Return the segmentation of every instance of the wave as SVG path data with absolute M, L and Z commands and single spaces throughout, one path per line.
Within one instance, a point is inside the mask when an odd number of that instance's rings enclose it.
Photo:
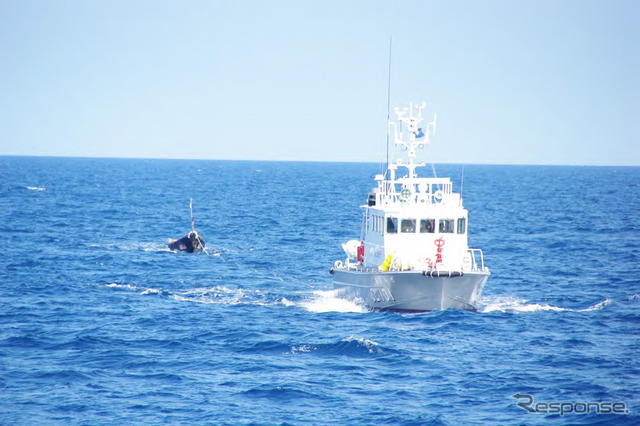
M 318 313 L 333 312 L 347 312 L 362 313 L 369 312 L 362 299 L 348 299 L 341 297 L 343 293 L 340 289 L 335 289 L 331 290 L 321 290 L 313 291 L 313 295 L 311 298 L 298 303 L 297 305 L 310 312 Z
M 24 188 L 28 190 L 39 191 L 45 191 L 46 189 L 45 187 L 33 186 L 27 186 Z
M 337 342 L 339 343 L 314 345 L 310 344 L 303 344 L 295 346 L 292 346 L 290 352 L 294 354 L 317 352 L 324 354 L 344 355 L 355 356 L 380 353 L 381 352 L 380 345 L 376 342 L 365 338 L 354 336 L 349 336 Z
M 131 242 L 127 243 L 85 243 L 85 246 L 93 248 L 98 248 L 115 249 L 127 251 L 161 252 L 171 252 L 167 246 L 167 245 L 155 242 Z
M 265 385 L 256 387 L 240 393 L 247 397 L 252 398 L 267 399 L 279 402 L 289 402 L 302 399 L 308 399 L 316 401 L 322 396 L 317 394 L 287 386 L 272 386 Z
M 238 304 L 242 302 L 245 297 L 245 291 L 242 289 L 234 289 L 221 286 L 214 286 L 194 289 L 172 294 L 170 298 L 180 301 L 193 302 L 207 304 Z
M 170 295 L 170 293 L 164 290 L 150 287 L 141 287 L 129 284 L 111 283 L 107 283 L 109 284 L 104 284 L 105 287 L 126 290 L 130 290 L 136 292 L 141 295 L 152 295 L 156 294 L 163 295 Z
M 205 304 L 219 304 L 228 305 L 247 304 L 263 306 L 273 306 L 277 305 L 290 306 L 294 306 L 297 304 L 284 297 L 277 297 L 259 290 L 247 290 L 240 288 L 230 288 L 218 285 L 211 287 L 206 287 L 184 290 L 171 291 L 160 288 L 138 286 L 124 283 L 109 283 L 101 285 L 111 288 L 125 290 L 129 290 L 145 296 L 152 295 L 160 295 L 178 301 Z
M 28 336 L 13 336 L 2 340 L 0 340 L 0 347 L 15 348 L 38 348 L 43 346 L 47 343 L 45 341 Z
M 132 290 L 138 290 L 138 287 L 127 284 L 126 284 L 111 283 L 103 285 L 106 287 L 115 288 L 127 289 Z
M 540 303 L 528 303 L 529 301 L 525 299 L 508 296 L 497 296 L 493 297 L 487 297 L 482 299 L 478 311 L 482 313 L 498 312 L 517 313 L 525 313 L 545 311 L 553 311 L 560 312 L 564 311 L 575 312 L 584 312 L 602 309 L 611 304 L 613 300 L 608 298 L 588 307 L 581 309 L 566 308 Z
M 137 251 L 156 253 L 173 253 L 165 243 L 155 242 L 136 242 L 114 243 L 85 243 L 85 247 L 98 248 L 103 248 L 112 250 Z M 218 247 L 214 248 L 209 247 L 205 247 L 205 255 L 213 257 L 221 257 L 224 252 L 228 251 L 227 249 Z
M 290 306 L 296 306 L 296 303 L 287 299 L 288 298 L 283 297 L 280 299 L 280 303 L 285 306 L 289 307 Z
M 301 344 L 291 346 L 289 352 L 293 354 L 312 354 L 322 356 L 345 356 L 359 358 L 375 357 L 397 353 L 397 351 L 387 348 L 382 347 L 378 342 L 359 336 L 351 335 L 333 343 L 315 344 Z
M 372 340 L 357 336 L 353 336 L 346 337 L 340 340 L 340 341 L 335 347 L 341 352 L 360 353 L 362 352 L 370 354 L 378 353 L 382 352 L 380 345 L 376 342 Z
M 83 381 L 90 380 L 89 376 L 75 370 L 54 370 L 52 371 L 39 371 L 32 373 L 33 377 L 39 380 L 44 380 L 56 382 L 62 381 L 66 382 Z
M 155 294 L 164 295 L 169 294 L 163 290 L 154 288 L 148 288 L 139 293 L 142 295 L 151 295 Z
M 396 351 L 384 348 L 378 343 L 372 340 L 362 337 L 352 335 L 330 343 L 304 343 L 294 344 L 276 341 L 262 341 L 254 344 L 241 351 L 247 353 L 270 354 L 278 355 L 285 354 L 290 354 L 297 355 L 310 354 L 320 356 L 346 356 L 359 358 L 372 356 L 376 357 L 384 354 L 397 352 Z

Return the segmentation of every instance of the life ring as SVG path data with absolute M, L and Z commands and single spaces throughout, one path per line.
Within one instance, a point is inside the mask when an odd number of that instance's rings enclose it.
M 443 193 L 442 190 L 437 190 L 433 195 L 434 200 L 441 201 L 443 197 Z
M 411 190 L 407 188 L 404 188 L 401 192 L 401 198 L 405 200 L 409 199 L 409 198 L 411 195 Z
M 342 261 L 338 260 L 334 262 L 334 268 L 337 269 L 342 269 L 343 265 Z
M 443 247 L 445 244 L 445 240 L 441 238 L 439 238 L 434 241 L 434 244 L 439 248 Z

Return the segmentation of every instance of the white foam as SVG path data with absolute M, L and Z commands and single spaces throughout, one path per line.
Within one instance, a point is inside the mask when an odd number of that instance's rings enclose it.
M 140 287 L 128 284 L 123 284 L 111 283 L 109 284 L 105 284 L 106 287 L 124 289 L 135 291 L 137 291 L 140 295 L 161 294 L 163 293 L 163 290 L 154 288 L 150 288 Z
M 138 290 L 138 287 L 127 284 L 123 284 L 112 283 L 108 284 L 105 284 L 106 287 L 115 288 L 120 288 L 134 290 Z
M 128 284 L 109 283 L 106 287 L 131 290 L 141 295 L 152 295 L 156 294 L 165 295 L 169 298 L 177 301 L 206 304 L 224 304 L 228 305 L 249 304 L 260 306 L 272 306 L 299 307 L 313 313 L 336 312 L 345 312 L 364 313 L 369 311 L 361 299 L 347 299 L 343 297 L 339 289 L 323 291 L 314 291 L 310 296 L 299 302 L 291 301 L 285 297 L 271 298 L 259 290 L 245 290 L 241 288 L 229 288 L 221 285 L 176 291 L 167 291 L 155 288 L 140 287 Z
M 313 296 L 309 299 L 297 304 L 308 311 L 316 313 L 333 312 L 348 312 L 363 313 L 368 311 L 362 300 L 351 300 L 340 297 L 341 294 L 340 289 L 322 291 L 320 290 L 313 292 Z
M 345 342 L 350 342 L 354 341 L 365 347 L 371 353 L 373 353 L 378 349 L 379 345 L 378 343 L 372 340 L 356 336 L 351 336 L 344 338 L 340 341 Z
M 147 252 L 168 252 L 170 251 L 167 245 L 162 243 L 154 242 L 138 242 L 134 243 L 131 243 L 118 246 L 125 250 L 134 251 L 141 250 Z
M 613 299 L 608 298 L 604 300 L 584 309 L 576 310 L 577 312 L 581 312 L 597 310 L 602 309 L 609 305 L 613 304 Z
M 291 349 L 291 353 L 295 354 L 300 353 L 307 353 L 317 348 L 307 344 L 302 344 L 304 345 L 294 346 Z
M 494 312 L 524 313 L 546 311 L 554 311 L 559 312 L 564 311 L 583 312 L 601 309 L 613 303 L 611 299 L 606 299 L 593 305 L 583 309 L 575 309 L 559 307 L 551 305 L 538 303 L 527 303 L 528 300 L 521 298 L 517 298 L 509 296 L 496 296 L 483 298 L 479 311 L 485 313 Z
M 40 191 L 45 191 L 46 189 L 45 187 L 31 186 L 27 186 L 25 187 L 27 190 Z
M 143 247 L 143 251 L 148 252 L 171 252 L 171 250 L 167 246 L 163 247 Z
M 213 287 L 192 289 L 175 294 L 171 296 L 174 300 L 210 304 L 240 304 L 245 296 L 243 289 L 232 289 L 221 286 L 215 286 Z
M 154 242 L 137 242 L 133 243 L 84 243 L 88 247 L 97 248 L 116 249 L 128 251 L 162 252 L 170 252 L 168 246 L 160 243 Z
M 281 297 L 280 303 L 285 306 L 289 307 L 290 306 L 294 306 L 296 305 L 295 302 L 293 302 L 284 297 L 282 299 Z

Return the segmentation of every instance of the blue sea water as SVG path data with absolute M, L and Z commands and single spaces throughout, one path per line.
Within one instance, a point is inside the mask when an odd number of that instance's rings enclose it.
M 0 228 L 4 242 L 0 262 L 0 424 L 248 423 L 265 424 L 460 424 L 503 423 L 640 424 L 640 168 L 465 165 L 463 198 L 470 213 L 470 246 L 481 248 L 492 271 L 478 312 L 449 311 L 414 314 L 369 311 L 357 301 L 342 299 L 333 292 L 329 267 L 343 256 L 340 243 L 359 235 L 361 205 L 381 166 L 374 164 L 302 163 L 0 157 Z M 533 414 L 516 405 L 516 394 L 529 394 L 538 402 L 625 402 L 630 414 Z M 165 248 L 166 237 L 178 237 L 189 229 L 188 197 L 193 197 L 198 228 L 207 241 L 208 255 L 173 254 Z M 451 176 L 459 189 L 462 165 L 437 166 L 439 176 Z

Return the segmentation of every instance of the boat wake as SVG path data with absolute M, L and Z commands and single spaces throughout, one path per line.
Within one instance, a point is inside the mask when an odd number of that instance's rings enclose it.
M 631 302 L 636 302 L 636 303 L 640 302 L 640 294 L 632 294 L 634 295 L 627 296 L 627 300 Z
M 231 288 L 220 285 L 190 289 L 171 291 L 150 287 L 145 287 L 122 283 L 108 283 L 100 285 L 110 288 L 134 292 L 144 296 L 153 295 L 164 296 L 175 301 L 205 304 L 279 306 L 300 308 L 312 313 L 326 313 L 330 312 L 347 313 L 366 313 L 371 312 L 362 299 L 350 299 L 345 297 L 341 289 L 323 290 L 316 290 L 301 296 L 296 295 L 288 297 L 256 289 Z M 580 309 L 560 307 L 542 303 L 530 303 L 526 299 L 509 296 L 491 296 L 483 297 L 478 307 L 477 313 L 529 313 L 545 311 L 562 312 L 584 312 L 600 310 L 612 304 L 613 300 L 608 298 L 585 308 Z
M 525 313 L 545 311 L 554 311 L 585 312 L 603 309 L 614 301 L 611 299 L 606 299 L 591 306 L 581 309 L 564 308 L 546 304 L 538 303 L 529 303 L 526 299 L 507 296 L 496 296 L 494 297 L 483 297 L 477 311 L 483 313 L 499 312 L 514 313 Z
M 45 187 L 31 186 L 27 186 L 24 188 L 28 190 L 39 191 L 45 191 L 46 189 Z
M 347 299 L 342 296 L 342 292 L 339 288 L 332 290 L 321 290 L 313 291 L 311 298 L 301 301 L 297 305 L 310 312 L 318 313 L 331 312 L 349 312 L 360 313 L 369 312 L 369 309 L 365 305 L 363 300 L 359 299 Z
M 125 289 L 137 291 L 138 289 L 138 287 L 127 284 L 109 283 L 110 284 L 105 284 L 105 287 L 123 289 Z
M 217 304 L 232 305 L 245 304 L 263 306 L 273 306 L 296 307 L 314 313 L 337 312 L 345 312 L 364 313 L 369 311 L 362 300 L 354 300 L 342 298 L 340 290 L 313 291 L 310 295 L 286 297 L 257 289 L 230 288 L 220 285 L 190 289 L 171 291 L 150 287 L 139 286 L 123 283 L 108 283 L 102 285 L 109 288 L 134 292 L 140 295 L 161 295 L 177 301 L 205 304 Z
M 86 243 L 86 246 L 92 248 L 101 248 L 111 250 L 138 251 L 151 252 L 171 252 L 171 250 L 164 244 L 153 242 L 131 242 L 127 243 Z
M 116 283 L 102 284 L 109 288 L 134 292 L 142 296 L 155 295 L 163 296 L 177 301 L 204 304 L 216 304 L 231 305 L 246 304 L 264 306 L 273 306 L 278 305 L 291 306 L 296 304 L 283 297 L 278 297 L 268 293 L 257 290 L 247 290 L 239 288 L 230 288 L 218 285 L 217 286 L 171 291 L 166 290 L 159 288 L 136 286 L 136 285 Z
M 178 301 L 193 302 L 207 304 L 224 304 L 233 305 L 243 303 L 250 303 L 256 299 L 242 289 L 234 289 L 221 286 L 214 286 L 194 289 L 172 294 L 171 298 Z

